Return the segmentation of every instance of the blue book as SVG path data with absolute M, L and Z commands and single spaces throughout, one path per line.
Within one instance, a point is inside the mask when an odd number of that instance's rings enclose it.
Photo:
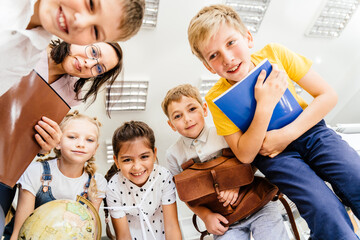
M 264 59 L 261 63 L 256 66 L 244 79 L 235 84 L 221 95 L 215 99 L 213 101 L 224 114 L 244 133 L 250 125 L 254 115 L 256 106 L 256 101 L 254 95 L 254 88 L 260 73 L 263 69 L 266 70 L 266 79 L 272 71 L 272 66 L 268 60 Z M 287 88 L 274 110 L 268 127 L 268 131 L 270 130 L 282 128 L 297 118 L 302 113 L 302 108 L 288 89 Z

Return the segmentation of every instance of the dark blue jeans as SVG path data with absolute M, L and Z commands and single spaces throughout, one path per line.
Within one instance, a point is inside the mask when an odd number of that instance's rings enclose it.
M 344 204 L 350 207 L 356 216 L 360 219 L 360 158 L 356 151 L 352 148 L 337 134 L 326 126 L 323 120 L 316 125 L 292 143 L 280 154 L 273 158 L 266 157 L 258 155 L 253 164 L 274 184 L 295 203 L 301 215 L 306 221 L 311 231 L 311 237 L 315 240 L 359 240 L 355 234 L 349 217 L 344 207 Z M 334 192 L 328 188 L 324 181 L 329 182 L 334 190 Z
M 6 215 L 10 208 L 14 198 L 16 191 L 16 187 L 13 187 L 13 188 L 4 184 L 0 182 L 0 209 L 1 213 L 0 214 L 0 239 L 3 234 L 5 221 L 4 216 L 6 216 Z

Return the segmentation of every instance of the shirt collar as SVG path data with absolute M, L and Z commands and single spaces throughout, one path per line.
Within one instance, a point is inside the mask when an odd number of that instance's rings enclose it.
M 210 128 L 206 126 L 208 125 L 204 125 L 204 127 L 199 136 L 195 139 L 190 138 L 183 136 L 181 136 L 182 140 L 186 147 L 190 148 L 194 143 L 195 141 L 199 141 L 204 143 L 208 141 L 207 140 L 209 133 Z

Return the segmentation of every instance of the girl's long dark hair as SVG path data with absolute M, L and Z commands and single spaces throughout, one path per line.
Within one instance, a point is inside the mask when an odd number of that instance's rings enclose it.
M 97 94 L 102 85 L 106 82 L 108 84 L 107 107 L 107 113 L 110 118 L 110 109 L 109 111 L 110 103 L 110 97 L 111 87 L 118 76 L 122 70 L 123 64 L 123 53 L 119 43 L 105 42 L 113 47 L 119 60 L 115 66 L 115 67 L 101 75 L 95 77 L 87 78 L 81 78 L 75 83 L 74 87 L 74 91 L 78 100 L 85 102 L 91 97 L 93 98 L 89 104 L 91 104 L 96 100 Z M 71 44 L 65 42 L 58 39 L 59 40 L 52 40 L 50 44 L 51 51 L 50 55 L 53 61 L 58 64 L 62 63 L 65 58 L 70 54 L 70 48 Z M 91 86 L 89 90 L 85 94 L 82 98 L 79 98 L 79 95 L 85 83 L 91 81 Z

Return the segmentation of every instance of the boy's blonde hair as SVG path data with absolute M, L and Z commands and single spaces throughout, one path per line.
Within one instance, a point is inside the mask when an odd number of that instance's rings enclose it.
M 195 87 L 189 84 L 183 84 L 169 90 L 166 95 L 163 101 L 162 102 L 162 108 L 166 116 L 169 118 L 168 110 L 168 106 L 173 102 L 175 101 L 176 102 L 180 101 L 181 97 L 184 96 L 192 98 L 198 101 L 201 105 L 203 104 L 201 96 L 199 90 Z
M 211 37 L 215 35 L 219 30 L 222 24 L 227 24 L 229 25 L 238 31 L 244 36 L 246 36 L 248 30 L 237 13 L 232 7 L 220 4 L 205 7 L 198 12 L 191 20 L 188 29 L 188 39 L 192 51 L 199 59 L 205 63 L 207 63 L 206 59 L 203 56 L 199 47 L 207 44 Z
M 121 17 L 119 30 L 121 31 L 121 36 L 115 41 L 125 41 L 129 39 L 137 33 L 140 29 L 142 25 L 143 19 L 145 12 L 145 0 L 121 0 L 122 2 L 123 17 L 122 15 Z M 111 24 L 113 23 L 108 23 Z

